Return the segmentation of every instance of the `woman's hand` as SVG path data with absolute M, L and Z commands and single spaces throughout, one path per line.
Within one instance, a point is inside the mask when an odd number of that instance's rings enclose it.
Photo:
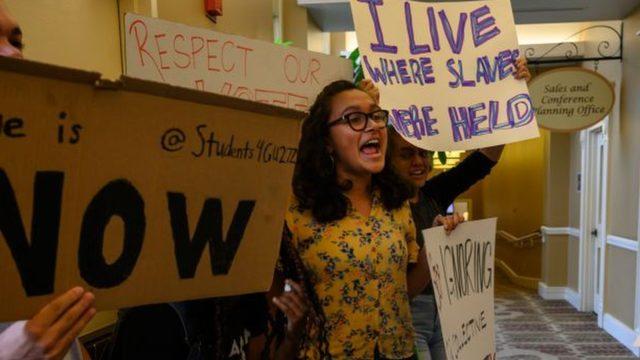
M 43 307 L 32 319 L 28 320 L 25 326 L 26 332 L 29 336 L 42 350 L 46 359 L 62 359 L 67 353 L 69 349 L 79 334 L 96 312 L 95 308 L 93 308 L 94 296 L 92 293 L 86 291 L 80 287 L 76 287 L 61 295 Z
M 465 221 L 464 217 L 457 213 L 452 214 L 454 215 L 450 215 L 444 216 L 440 215 L 436 216 L 433 222 L 433 227 L 443 226 L 446 233 L 448 235 L 461 223 Z
M 526 58 L 522 57 L 517 59 L 515 64 L 516 66 L 516 70 L 514 73 L 514 77 L 519 80 L 524 80 L 527 82 L 531 80 L 531 74 L 527 66 L 527 62 Z
M 376 104 L 378 104 L 380 99 L 380 93 L 378 87 L 369 79 L 363 79 L 358 85 L 360 89 L 368 94 L 375 100 Z
M 296 341 L 299 339 L 299 336 L 306 326 L 308 310 L 309 310 L 307 303 L 306 297 L 301 287 L 296 283 L 287 279 L 285 282 L 285 291 L 279 296 L 273 298 L 273 303 L 285 314 L 287 321 L 286 338 Z

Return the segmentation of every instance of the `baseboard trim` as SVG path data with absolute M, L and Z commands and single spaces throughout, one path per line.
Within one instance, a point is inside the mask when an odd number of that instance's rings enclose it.
M 572 289 L 567 287 L 566 289 L 565 287 L 565 300 L 569 302 L 574 308 L 579 309 L 581 305 L 581 298 L 580 294 Z
M 632 329 L 613 316 L 605 312 L 603 319 L 603 329 L 615 338 L 632 352 L 636 357 L 640 357 L 640 350 L 638 347 L 634 347 L 634 343 L 637 337 L 636 332 Z
M 555 287 L 547 286 L 546 283 L 540 282 L 538 284 L 538 293 L 543 299 L 548 300 L 565 300 L 575 308 L 580 311 L 581 298 L 580 294 L 572 289 L 567 287 Z
M 543 299 L 548 300 L 565 300 L 566 288 L 564 287 L 557 287 L 547 286 L 546 283 L 540 282 L 538 284 L 538 293 Z
M 497 268 L 504 272 L 512 283 L 530 289 L 534 290 L 538 288 L 538 284 L 541 280 L 539 278 L 527 277 L 518 275 L 514 270 L 509 267 L 507 263 L 500 259 L 496 258 L 495 257 L 495 261 Z

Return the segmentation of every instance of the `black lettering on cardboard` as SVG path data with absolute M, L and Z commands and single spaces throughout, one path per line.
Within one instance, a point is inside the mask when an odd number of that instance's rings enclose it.
M 204 204 L 195 230 L 192 238 L 190 237 L 185 195 L 181 193 L 167 192 L 174 244 L 174 248 L 180 279 L 193 278 L 205 247 L 208 242 L 211 262 L 212 275 L 222 275 L 228 273 L 232 264 L 256 202 L 248 200 L 240 201 L 234 215 L 225 239 L 223 236 L 222 224 L 223 224 L 222 204 L 220 199 L 212 198 L 206 200 Z
M 104 186 L 94 197 L 85 211 L 82 224 L 78 254 L 78 263 L 81 277 L 89 284 L 97 288 L 110 288 L 118 285 L 125 281 L 131 274 L 136 264 L 142 248 L 146 226 L 143 198 L 134 186 L 127 180 L 119 179 L 111 182 Z M 108 264 L 103 254 L 104 238 L 105 229 L 113 216 L 118 216 L 124 221 L 124 246 L 121 254 L 115 262 Z
M 61 204 L 64 176 L 63 172 L 37 172 L 35 177 L 31 234 L 31 242 L 27 239 L 21 216 L 14 191 L 4 169 L 0 168 L 0 231 L 4 236 L 16 264 L 26 296 L 33 296 L 49 294 L 54 291 L 54 284 L 61 211 Z

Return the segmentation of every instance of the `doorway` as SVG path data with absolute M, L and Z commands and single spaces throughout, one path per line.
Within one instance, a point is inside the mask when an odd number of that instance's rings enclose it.
M 599 327 L 603 327 L 603 304 L 605 257 L 606 247 L 606 203 L 607 165 L 608 150 L 607 141 L 607 117 L 603 121 L 581 133 L 582 153 L 582 177 L 583 187 L 581 195 L 580 258 L 580 274 L 579 283 L 582 311 L 591 311 L 597 314 Z

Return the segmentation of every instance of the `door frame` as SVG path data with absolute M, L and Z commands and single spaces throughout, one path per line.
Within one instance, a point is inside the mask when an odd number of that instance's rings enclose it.
M 636 251 L 636 273 L 635 296 L 634 329 L 636 336 L 636 342 L 640 337 L 640 246 Z M 637 234 L 636 241 L 640 241 L 640 212 L 639 210 L 638 219 Z M 640 207 L 640 188 L 638 202 Z M 637 352 L 635 356 L 640 356 Z
M 580 311 L 595 311 L 598 317 L 598 326 L 603 327 L 604 309 L 604 294 L 607 228 L 607 205 L 608 173 L 609 115 L 605 119 L 593 126 L 580 132 L 581 152 L 581 183 L 580 205 L 579 275 L 578 284 L 580 299 Z M 589 160 L 590 156 L 589 149 L 593 146 L 590 134 L 597 131 L 601 131 L 603 136 L 602 183 L 600 184 L 602 197 L 600 207 L 602 222 L 602 228 L 598 230 L 598 240 L 602 250 L 600 254 L 599 267 L 597 274 L 601 288 L 596 301 L 594 301 L 594 286 L 595 280 L 593 276 L 594 272 L 592 268 L 593 255 L 593 247 L 590 239 L 592 230 L 595 226 L 592 221 L 595 211 L 593 204 L 593 199 L 597 194 L 593 194 L 592 180 L 586 175 L 591 165 Z

